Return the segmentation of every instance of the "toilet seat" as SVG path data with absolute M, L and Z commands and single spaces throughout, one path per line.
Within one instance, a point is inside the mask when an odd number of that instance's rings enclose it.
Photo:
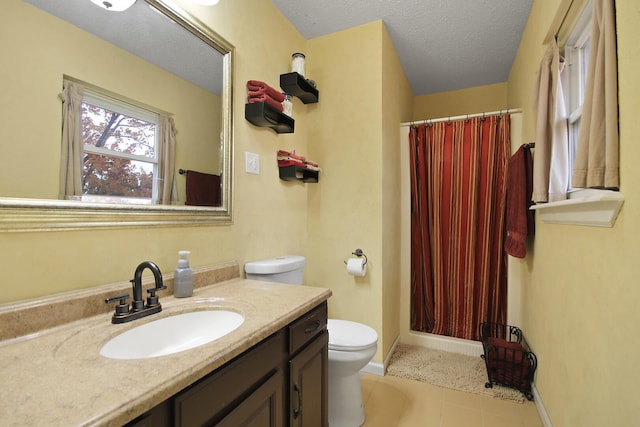
M 366 325 L 351 321 L 334 319 L 328 319 L 327 328 L 329 332 L 329 350 L 346 351 L 357 351 L 365 349 L 377 344 L 377 332 L 372 328 Z

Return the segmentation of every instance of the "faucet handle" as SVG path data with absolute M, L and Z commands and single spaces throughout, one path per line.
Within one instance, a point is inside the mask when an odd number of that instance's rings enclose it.
M 156 291 L 164 289 L 167 287 L 163 285 L 161 288 L 150 288 L 146 291 L 150 294 L 147 298 L 147 307 L 149 307 L 159 305 L 159 299 L 157 295 L 156 296 Z
M 129 294 L 125 294 L 125 295 L 116 296 L 112 297 L 109 297 L 105 299 L 105 303 L 110 303 L 114 301 L 119 300 L 119 303 L 116 305 L 115 312 L 116 315 L 121 314 L 128 314 L 129 312 L 129 306 L 127 302 L 126 304 L 126 299 L 129 298 Z

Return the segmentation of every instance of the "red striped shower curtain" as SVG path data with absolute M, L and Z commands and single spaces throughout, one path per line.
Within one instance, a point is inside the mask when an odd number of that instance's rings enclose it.
M 477 117 L 451 122 L 443 122 L 411 127 L 410 132 L 412 253 L 411 258 L 411 326 L 412 330 L 467 339 L 479 340 L 478 327 L 482 321 L 505 323 L 507 288 L 506 255 L 503 249 L 505 227 L 506 170 L 510 153 L 509 114 L 500 116 Z

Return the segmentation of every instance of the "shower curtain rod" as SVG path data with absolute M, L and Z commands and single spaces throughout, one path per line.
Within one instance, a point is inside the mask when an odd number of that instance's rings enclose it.
M 499 115 L 506 114 L 511 114 L 522 113 L 522 108 L 516 108 L 514 109 L 509 109 L 490 112 L 486 112 L 471 114 L 455 116 L 443 117 L 439 118 L 418 120 L 409 122 L 401 123 L 400 126 L 409 126 L 417 124 L 424 124 L 440 122 L 448 121 L 452 121 L 466 119 L 476 117 L 482 117 Z

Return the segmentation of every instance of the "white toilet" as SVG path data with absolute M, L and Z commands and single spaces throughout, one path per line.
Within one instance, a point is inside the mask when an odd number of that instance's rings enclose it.
M 375 330 L 363 324 L 345 320 L 328 319 L 329 345 L 328 357 L 329 361 L 329 424 L 333 427 L 355 427 L 360 426 L 364 423 L 365 417 L 361 391 L 359 371 L 368 364 L 377 351 L 377 334 Z M 245 270 L 247 279 L 259 280 L 292 284 L 302 284 L 303 271 L 306 260 L 301 256 L 283 256 L 246 263 Z

